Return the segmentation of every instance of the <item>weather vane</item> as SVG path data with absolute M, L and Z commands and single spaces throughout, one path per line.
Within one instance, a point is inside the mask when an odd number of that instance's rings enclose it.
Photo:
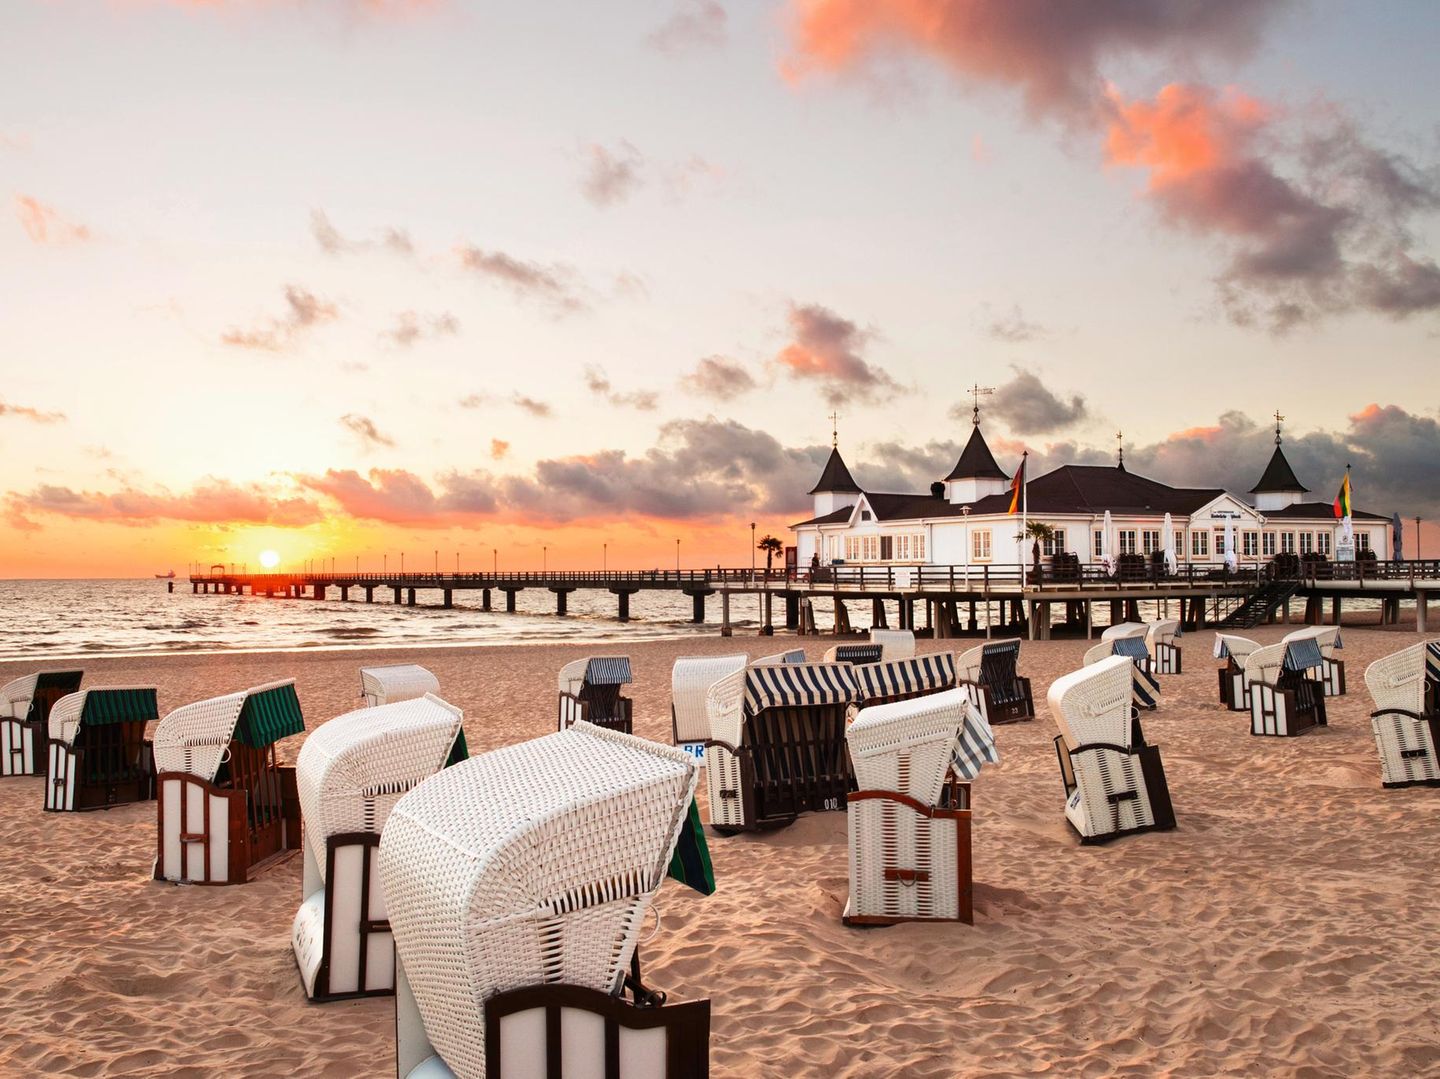
M 972 425 L 978 427 L 980 410 L 979 401 L 981 397 L 993 394 L 994 388 L 983 388 L 979 386 L 977 381 L 969 391 L 972 395 L 973 400 L 972 419 Z
M 1118 462 L 1119 466 L 1123 467 L 1123 431 L 1117 431 L 1115 435 L 1118 447 Z
M 1278 447 L 1281 443 L 1281 425 L 1284 420 L 1284 416 L 1278 410 L 1273 414 L 1276 421 L 1275 432 L 1275 443 Z
M 838 448 L 838 412 L 832 412 L 829 418 L 832 420 L 832 448 Z

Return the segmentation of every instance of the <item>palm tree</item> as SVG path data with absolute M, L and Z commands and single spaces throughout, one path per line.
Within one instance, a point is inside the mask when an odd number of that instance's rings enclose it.
M 782 541 L 767 533 L 757 544 L 757 549 L 766 553 L 766 570 L 767 578 L 770 573 L 774 556 L 781 553 L 783 549 Z

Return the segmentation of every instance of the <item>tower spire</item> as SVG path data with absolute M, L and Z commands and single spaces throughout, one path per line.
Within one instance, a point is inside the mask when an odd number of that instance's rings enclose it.
M 993 388 L 984 388 L 979 386 L 977 381 L 968 392 L 972 395 L 973 402 L 972 415 L 972 426 L 979 427 L 979 421 L 980 408 L 979 401 L 982 396 L 987 396 L 994 393 Z
M 1275 427 L 1275 445 L 1280 446 L 1282 441 L 1281 434 L 1281 426 L 1284 420 L 1284 416 L 1277 410 L 1274 414 L 1274 418 L 1276 422 Z
M 832 449 L 838 448 L 838 412 L 832 412 L 829 418 L 832 420 Z
M 1115 437 L 1117 441 L 1118 449 L 1118 467 L 1124 469 L 1123 452 L 1123 432 L 1117 430 Z

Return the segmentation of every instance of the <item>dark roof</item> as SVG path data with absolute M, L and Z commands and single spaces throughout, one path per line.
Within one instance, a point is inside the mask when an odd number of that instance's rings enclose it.
M 804 526 L 840 523 L 847 521 L 854 509 L 853 504 L 833 511 L 828 514 L 791 525 L 792 529 Z
M 1261 478 L 1255 487 L 1251 489 L 1250 494 L 1277 492 L 1307 492 L 1294 473 L 1278 443 Z
M 952 472 L 946 477 L 946 481 L 976 478 L 994 478 L 1008 481 L 1011 477 L 1001 469 L 995 460 L 977 425 L 973 427 L 971 436 Z
M 832 448 L 832 452 L 815 487 L 808 493 L 812 495 L 818 493 L 860 493 L 861 489 L 855 482 L 839 453 L 837 448 Z
M 1333 504 L 1321 502 L 1295 503 L 1278 510 L 1261 511 L 1263 516 L 1269 519 L 1285 519 L 1290 518 L 1312 520 L 1326 519 L 1334 521 Z M 1390 522 L 1391 518 L 1384 515 L 1356 510 L 1352 510 L 1352 519 L 1363 519 Z

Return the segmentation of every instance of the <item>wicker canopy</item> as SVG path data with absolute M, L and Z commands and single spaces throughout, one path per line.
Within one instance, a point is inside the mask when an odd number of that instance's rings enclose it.
M 155 761 L 159 772 L 186 772 L 213 782 L 232 739 L 254 749 L 261 749 L 281 739 L 304 731 L 304 722 L 292 679 L 186 705 L 166 715 L 155 731 L 154 742 Z
M 1067 747 L 1072 750 L 1086 744 L 1103 743 L 1128 748 L 1131 743 L 1130 711 L 1134 663 L 1126 657 L 1114 655 L 1063 676 L 1052 683 L 1048 693 L 1049 708 Z
M 79 690 L 83 677 L 83 671 L 42 671 L 20 677 L 0 687 L 0 715 L 26 720 L 38 718 L 35 713 L 44 707 L 43 695 L 47 693 L 66 695 Z
M 1234 635 L 1217 633 L 1215 637 L 1214 656 L 1217 659 L 1233 658 L 1239 664 L 1243 665 L 1245 658 L 1260 647 L 1259 643 L 1247 638 Z
M 156 689 L 152 687 L 119 687 L 82 690 L 62 698 L 52 709 L 49 721 L 49 737 L 70 746 L 82 727 L 146 721 L 158 718 Z

